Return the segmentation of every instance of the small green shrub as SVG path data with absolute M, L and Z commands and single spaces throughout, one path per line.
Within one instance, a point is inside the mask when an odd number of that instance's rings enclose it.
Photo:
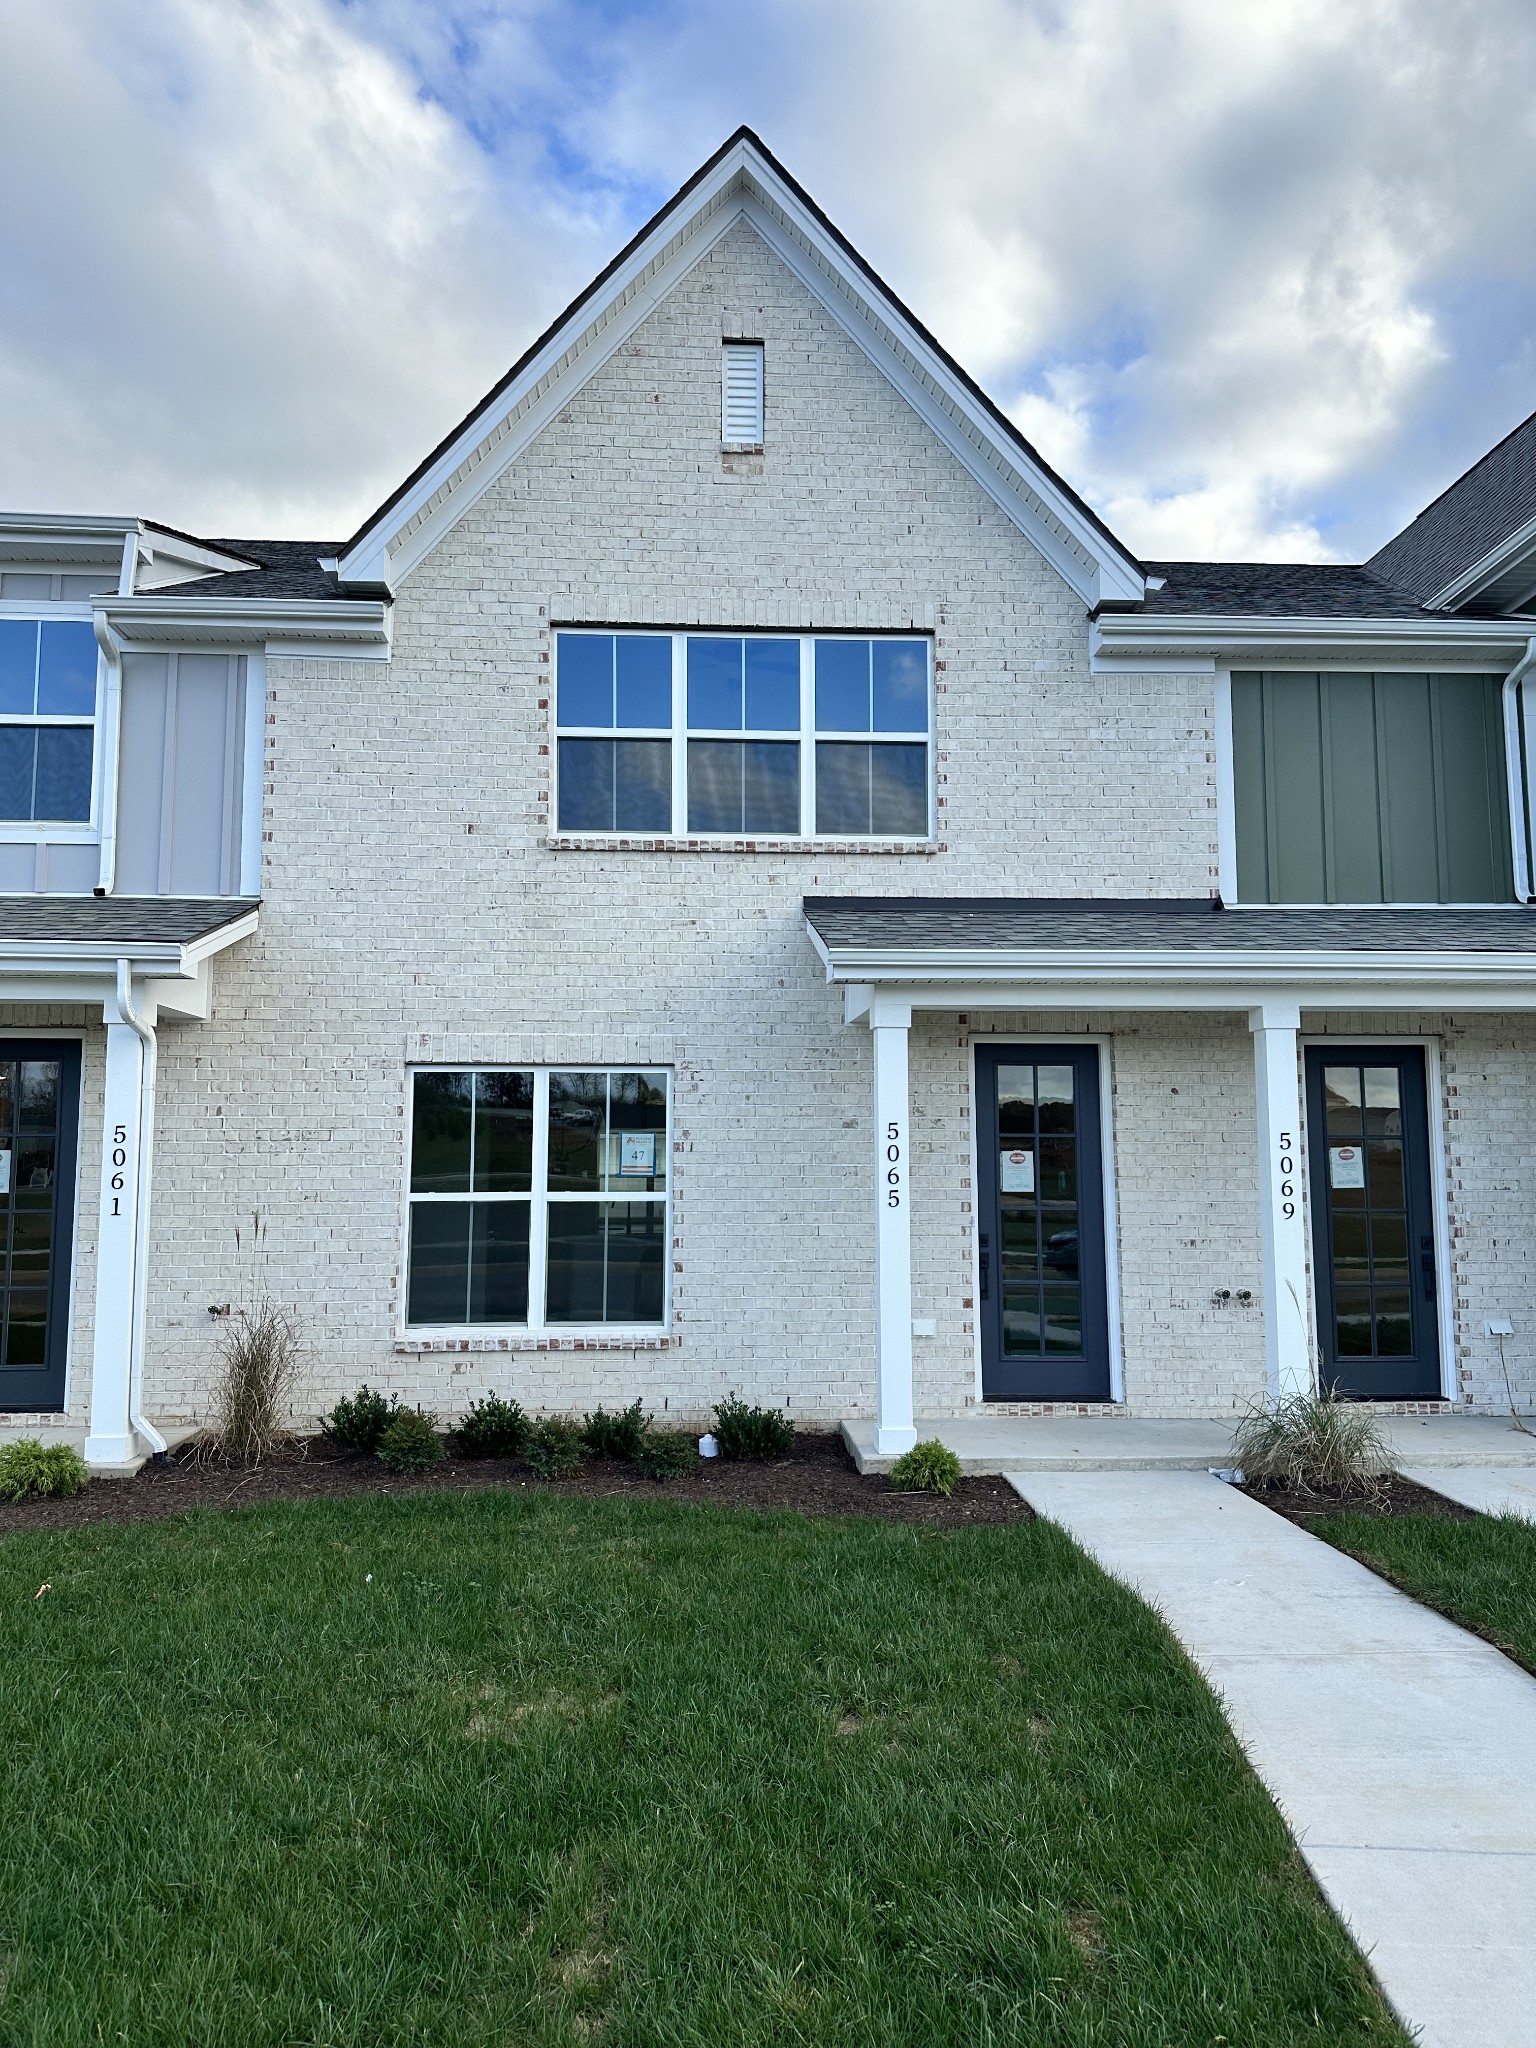
M 44 1445 L 37 1438 L 22 1438 L 0 1448 L 0 1498 L 11 1500 L 69 1497 L 79 1493 L 88 1481 L 88 1469 L 78 1453 L 67 1444 Z
M 650 1420 L 643 1412 L 640 1400 L 636 1399 L 630 1406 L 612 1416 L 600 1408 L 585 1417 L 581 1437 L 583 1446 L 590 1455 L 600 1458 L 635 1460 L 640 1457 L 651 1425 Z
M 340 1400 L 322 1423 L 323 1433 L 343 1450 L 367 1453 L 377 1451 L 382 1435 L 398 1411 L 398 1396 L 387 1398 L 364 1383 L 355 1396 Z
M 570 1477 L 581 1468 L 583 1454 L 581 1433 L 573 1422 L 560 1418 L 546 1418 L 532 1425 L 523 1454 L 535 1475 L 545 1480 Z
M 735 1395 L 730 1395 L 715 1409 L 715 1433 L 721 1458 L 744 1460 L 770 1460 L 786 1456 L 793 1444 L 794 1430 L 789 1418 L 778 1411 L 748 1405 Z
M 700 1462 L 696 1438 L 687 1432 L 667 1430 L 653 1430 L 648 1433 L 638 1453 L 638 1467 L 646 1479 L 663 1484 L 698 1468 Z
M 1392 1469 L 1390 1449 L 1376 1417 L 1361 1406 L 1328 1398 L 1297 1395 L 1270 1406 L 1257 1404 L 1242 1418 L 1234 1437 L 1231 1457 L 1251 1486 L 1281 1486 L 1300 1494 L 1323 1492 L 1377 1496 Z
M 437 1432 L 435 1417 L 420 1410 L 400 1408 L 396 1410 L 378 1439 L 376 1455 L 388 1470 L 400 1474 L 420 1474 L 431 1470 L 446 1457 L 445 1446 Z
M 529 1420 L 519 1404 L 492 1393 L 472 1404 L 454 1432 L 455 1444 L 460 1455 L 470 1458 L 510 1457 L 520 1455 L 525 1447 L 530 1431 Z
M 901 1491 L 930 1491 L 947 1497 L 952 1495 L 962 1469 L 959 1457 L 936 1438 L 919 1442 L 895 1461 L 890 1476 L 892 1486 Z

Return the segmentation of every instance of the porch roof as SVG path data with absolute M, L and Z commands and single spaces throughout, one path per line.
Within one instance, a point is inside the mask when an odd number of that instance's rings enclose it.
M 1282 997 L 1313 1007 L 1536 1007 L 1536 916 L 1528 908 L 1233 908 L 1202 900 L 806 897 L 807 931 L 833 983 L 901 991 L 926 1008 L 1009 1001 L 1243 1008 Z
M 210 1013 L 212 959 L 257 929 L 258 900 L 129 896 L 82 897 L 44 894 L 0 895 L 0 1003 L 42 1001 L 94 1003 L 114 1001 L 123 962 L 150 1005 L 180 1016 L 207 1018 Z

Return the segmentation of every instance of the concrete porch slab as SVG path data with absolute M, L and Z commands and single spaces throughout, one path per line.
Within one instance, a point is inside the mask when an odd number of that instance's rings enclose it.
M 1536 1467 L 1510 1468 L 1417 1466 L 1405 1469 L 1405 1476 L 1429 1487 L 1453 1501 L 1487 1515 L 1514 1514 L 1536 1522 Z
M 1010 1472 L 1175 1470 L 1203 1471 L 1232 1464 L 1233 1423 L 1201 1419 L 1177 1420 L 1113 1416 L 1020 1417 L 984 1414 L 961 1417 L 916 1419 L 918 1440 L 937 1438 L 956 1454 L 967 1474 L 992 1475 Z M 1451 1415 L 1379 1418 L 1399 1470 L 1536 1468 L 1536 1437 L 1514 1430 L 1506 1417 Z M 876 1454 L 874 1419 L 843 1420 L 840 1431 L 860 1472 L 887 1472 L 895 1460 Z

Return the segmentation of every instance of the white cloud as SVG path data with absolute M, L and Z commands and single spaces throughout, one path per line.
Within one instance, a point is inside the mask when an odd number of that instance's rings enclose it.
M 743 118 L 751 121 L 903 296 L 1133 545 L 1152 555 L 1318 555 L 1366 550 L 1535 403 L 1536 206 L 1531 205 L 1536 16 L 1519 0 L 811 0 L 764 0 L 751 10 L 683 0 L 154 0 L 129 11 L 106 0 L 4 1 L 12 108 L 0 112 L 0 181 L 28 198 L 0 224 L 0 406 L 20 424 L 3 456 L 9 497 L 37 503 L 128 504 L 199 526 L 346 529 L 418 458 L 664 195 Z

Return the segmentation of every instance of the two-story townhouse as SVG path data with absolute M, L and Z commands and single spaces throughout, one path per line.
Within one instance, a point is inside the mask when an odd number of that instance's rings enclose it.
M 8 517 L 0 528 L 0 1388 L 9 1426 L 78 1433 L 98 1468 L 127 1467 L 205 1409 L 218 1310 L 271 1294 L 299 1314 L 315 1411 L 364 1378 L 450 1416 L 492 1386 L 546 1411 L 630 1400 L 696 1420 L 729 1388 L 813 1422 L 873 1416 L 883 1453 L 911 1443 L 918 1418 L 1053 1410 L 1226 1418 L 1260 1395 L 1323 1383 L 1374 1402 L 1489 1408 L 1536 1397 L 1536 1281 L 1524 1221 L 1536 1188 L 1536 973 L 1527 674 L 1536 638 L 1536 430 L 1530 421 L 1365 566 L 1140 563 L 1042 460 L 747 130 L 707 163 L 348 542 L 201 541 L 137 518 Z

